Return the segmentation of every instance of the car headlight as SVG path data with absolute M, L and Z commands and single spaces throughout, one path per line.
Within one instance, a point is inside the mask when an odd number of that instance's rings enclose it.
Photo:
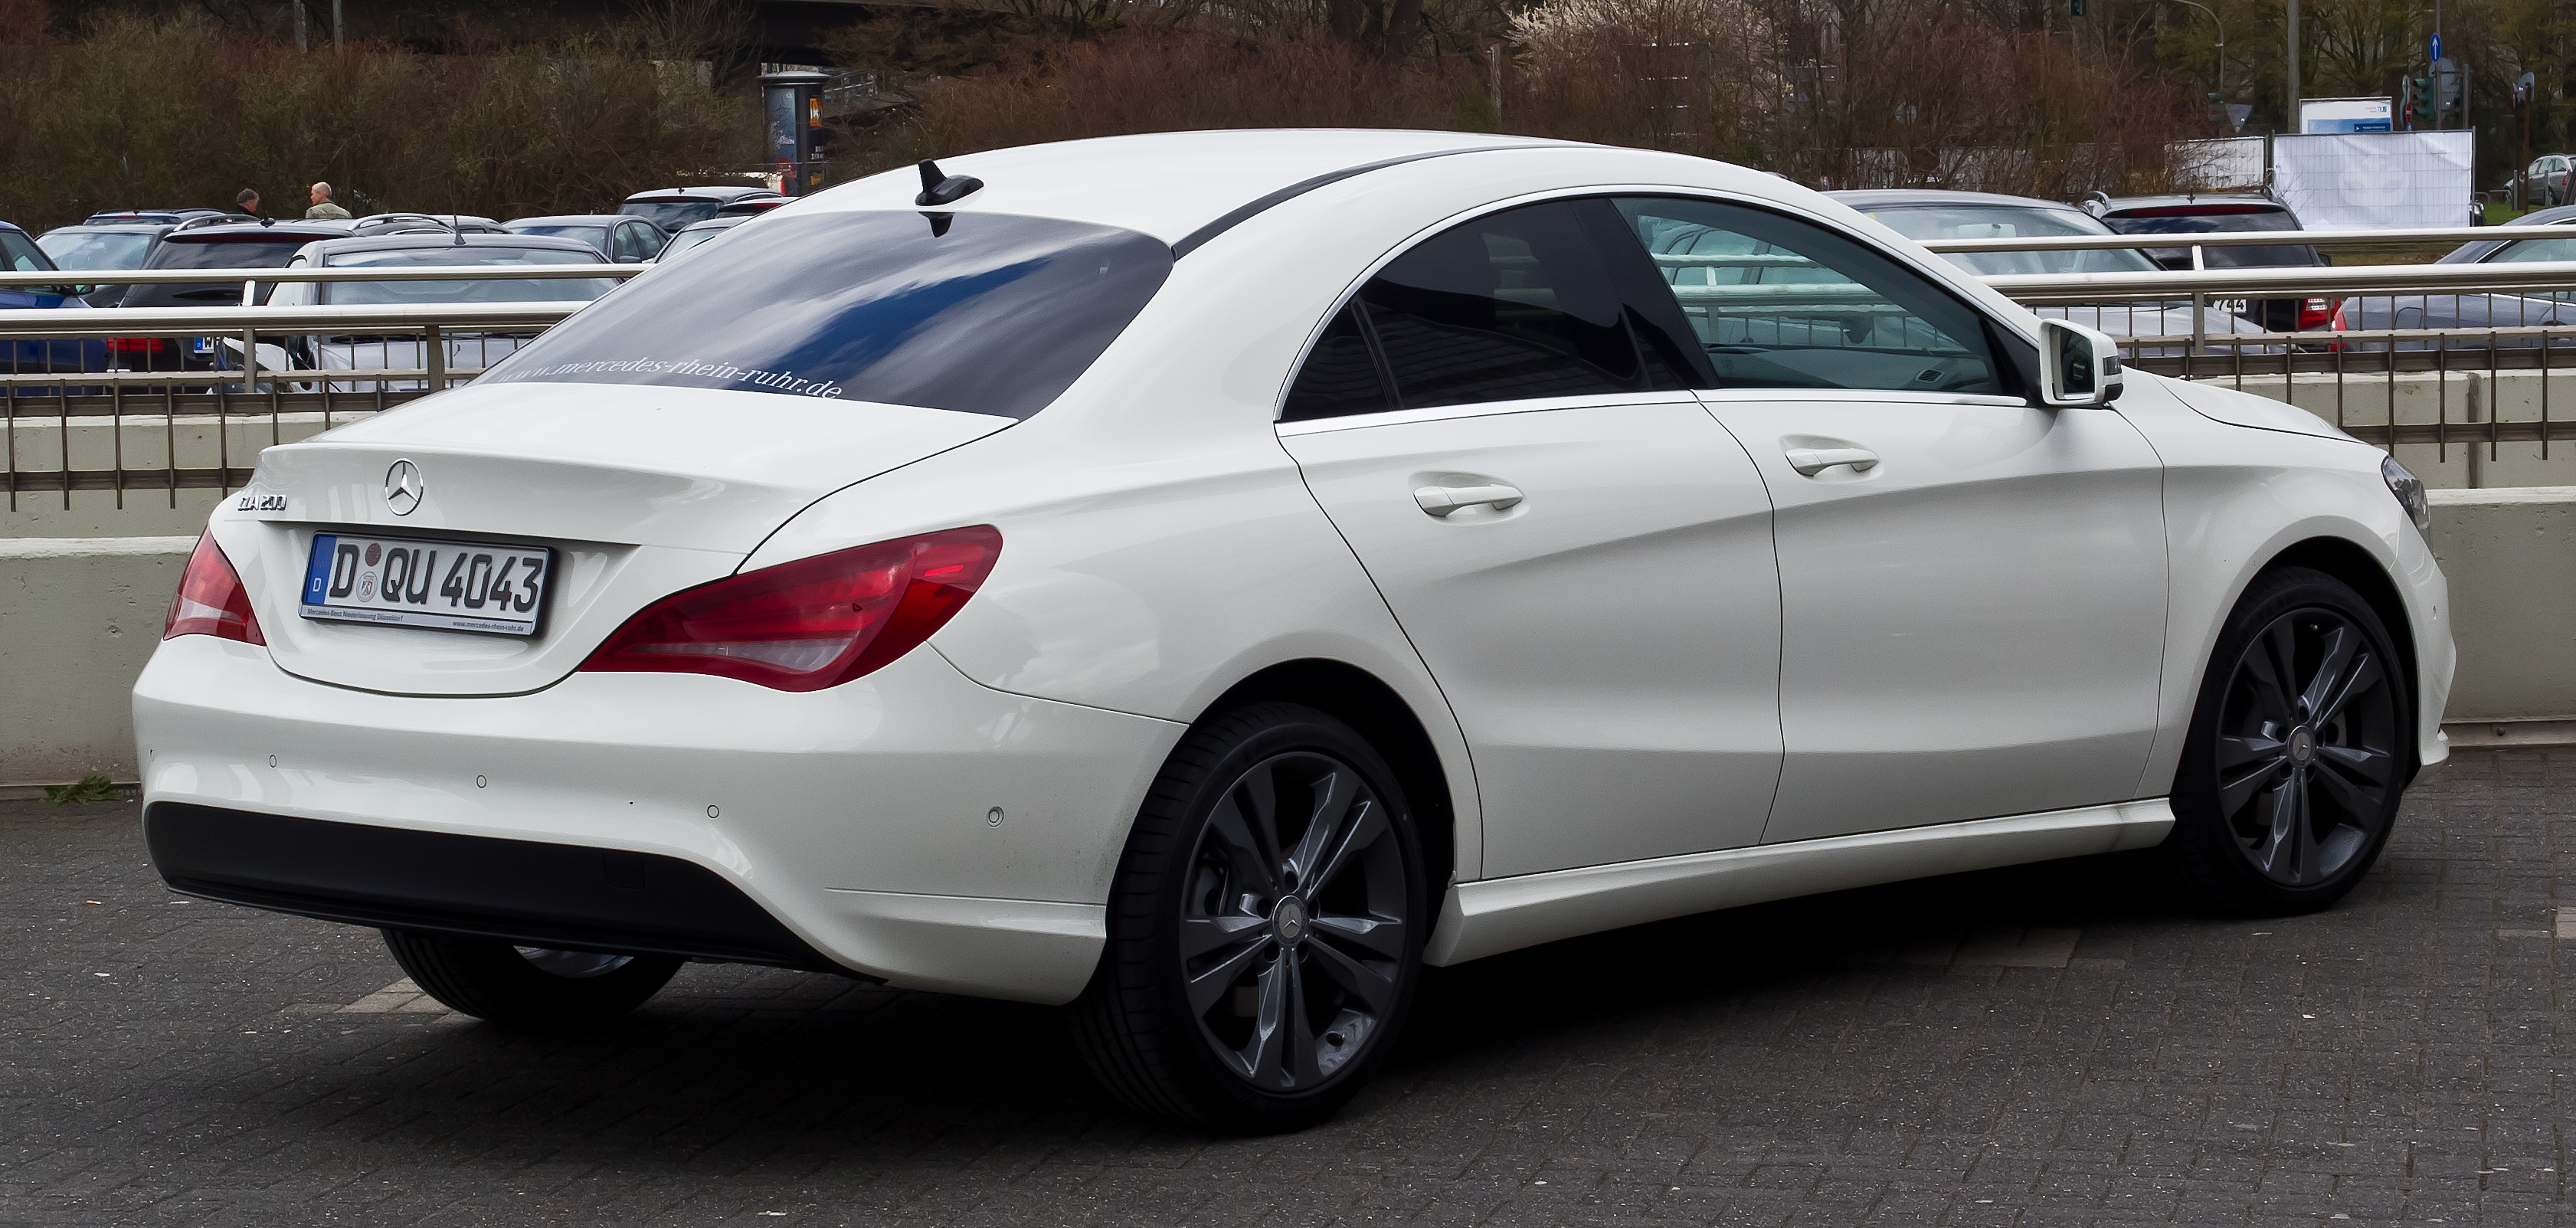
M 2429 530 L 2429 504 L 2424 483 L 2392 457 L 2385 457 L 2381 466 L 2383 477 L 2392 493 L 2419 530 Z

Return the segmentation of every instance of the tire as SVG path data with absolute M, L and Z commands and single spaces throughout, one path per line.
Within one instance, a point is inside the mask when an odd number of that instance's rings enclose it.
M 1207 720 L 1181 740 L 1148 795 L 1123 853 L 1110 898 L 1107 947 L 1092 982 L 1066 1012 L 1077 1046 L 1100 1083 L 1142 1114 L 1212 1132 L 1251 1135 L 1294 1130 L 1326 1119 L 1359 1090 L 1391 1049 L 1415 994 L 1430 913 L 1418 833 L 1396 777 L 1380 755 L 1349 726 L 1314 708 L 1262 701 Z
M 386 929 L 383 938 L 398 963 L 424 992 L 456 1011 L 499 1024 L 532 1029 L 567 1030 L 596 1026 L 627 1013 L 654 995 L 671 979 L 684 961 L 671 956 L 619 956 L 515 946 L 505 941 Z
M 2377 614 L 2353 589 L 2323 572 L 2287 566 L 2258 576 L 2226 621 L 2206 671 L 2171 797 L 2177 825 L 2161 850 L 2188 890 L 2210 908 L 2241 915 L 2276 916 L 2310 912 L 2333 905 L 2358 884 L 2384 848 L 2414 762 L 2410 678 Z

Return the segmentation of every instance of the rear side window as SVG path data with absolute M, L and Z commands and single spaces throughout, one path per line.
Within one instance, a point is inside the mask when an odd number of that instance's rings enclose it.
M 15 231 L 0 231 L 0 255 L 5 255 L 10 270 L 17 272 L 54 271 L 54 265 L 34 241 Z
M 1292 383 L 1282 420 L 1328 417 L 1392 409 L 1679 389 L 1695 385 L 1687 354 L 1669 331 L 1640 316 L 1623 282 L 1645 276 L 1634 247 L 1602 200 L 1572 200 L 1525 206 L 1480 217 L 1430 238 L 1388 263 L 1329 324 Z
M 728 241 L 726 259 L 667 263 L 551 329 L 480 378 L 490 382 L 568 382 L 718 388 L 906 405 L 1026 418 L 1055 400 L 1119 335 L 1168 278 L 1172 255 L 1164 242 L 1130 231 L 1055 219 L 975 213 L 845 212 L 774 218 Z

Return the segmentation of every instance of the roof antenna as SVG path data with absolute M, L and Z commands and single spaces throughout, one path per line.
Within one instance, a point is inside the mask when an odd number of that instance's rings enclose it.
M 941 171 L 933 160 L 925 159 L 918 164 L 924 190 L 916 197 L 916 205 L 925 206 L 947 205 L 981 189 L 986 185 L 980 179 L 969 176 L 948 176 Z

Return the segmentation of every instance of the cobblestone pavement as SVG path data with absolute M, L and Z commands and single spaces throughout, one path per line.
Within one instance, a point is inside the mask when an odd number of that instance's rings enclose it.
M 622 1027 L 587 1039 L 532 1039 L 445 1014 L 410 993 L 371 932 L 171 897 L 145 865 L 132 806 L 0 806 L 9 859 L 0 880 L 0 1224 L 1498 1224 L 1936 1224 L 2561 1223 L 2570 1159 L 2558 1079 L 2576 1045 L 2559 1012 L 2561 845 L 2576 849 L 2575 752 L 2466 753 L 2419 781 L 2389 854 L 2356 896 L 2325 915 L 2278 921 L 2216 920 L 2178 908 L 2135 862 L 2107 859 L 1979 874 L 1717 914 L 1537 949 L 1436 973 L 1392 1069 L 1337 1122 L 1295 1137 L 1215 1142 L 1140 1123 L 1091 1088 L 1048 1010 L 858 987 L 826 976 L 696 965 Z

